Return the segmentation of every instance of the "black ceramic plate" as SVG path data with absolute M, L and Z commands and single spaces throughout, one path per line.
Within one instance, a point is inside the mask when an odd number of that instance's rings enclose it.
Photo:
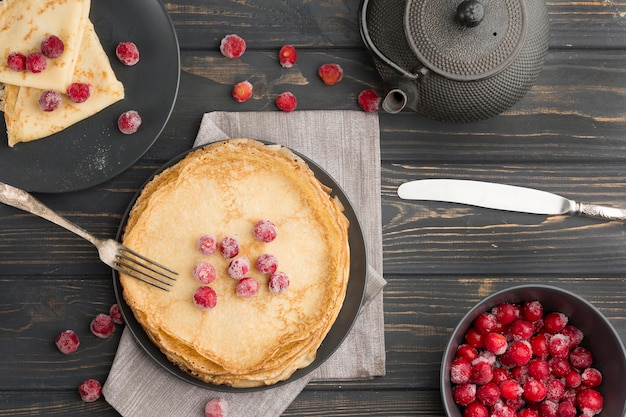
M 113 270 L 113 280 L 116 297 L 127 326 L 131 331 L 137 341 L 147 353 L 151 357 L 166 370 L 178 377 L 194 385 L 209 389 L 220 391 L 234 392 L 257 391 L 277 387 L 296 380 L 310 373 L 327 360 L 341 344 L 349 332 L 357 316 L 364 295 L 366 280 L 367 264 L 365 244 L 360 224 L 352 206 L 341 188 L 327 172 L 306 157 L 294 151 L 307 162 L 318 180 L 333 190 L 332 195 L 338 197 L 344 207 L 344 213 L 350 222 L 348 234 L 351 260 L 349 281 L 345 300 L 336 320 L 317 352 L 317 356 L 313 363 L 307 367 L 297 370 L 289 379 L 270 386 L 251 388 L 236 388 L 206 383 L 184 372 L 167 359 L 165 355 L 150 340 L 126 303 L 122 295 L 122 288 L 117 272 Z M 120 240 L 130 211 L 138 196 L 139 191 L 129 206 L 118 231 L 117 239 Z M 157 171 L 154 175 L 177 163 L 191 151 L 188 151 L 170 161 Z
M 118 78 L 124 85 L 126 98 L 91 117 L 47 138 L 28 143 L 18 143 L 12 149 L 8 147 L 4 121 L 0 127 L 0 180 L 33 192 L 62 192 L 83 189 L 99 184 L 121 173 L 139 159 L 151 146 L 159 136 L 171 114 L 178 90 L 180 71 L 180 58 L 177 37 L 169 16 L 160 0 L 94 0 L 91 5 L 90 18 Z M 123 66 L 115 56 L 115 47 L 121 41 L 134 41 L 140 50 L 140 62 L 132 67 Z M 132 135 L 123 135 L 117 127 L 117 119 L 121 113 L 131 109 L 138 110 L 143 121 L 139 131 Z

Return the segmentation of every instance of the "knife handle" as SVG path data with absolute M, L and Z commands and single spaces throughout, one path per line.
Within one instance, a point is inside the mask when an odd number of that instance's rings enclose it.
M 576 202 L 576 206 L 573 214 L 582 215 L 590 217 L 603 219 L 607 220 L 611 220 L 626 221 L 626 210 L 615 208 L 586 203 Z

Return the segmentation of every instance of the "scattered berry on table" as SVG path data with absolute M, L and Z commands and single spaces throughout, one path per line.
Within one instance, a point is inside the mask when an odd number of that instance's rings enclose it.
M 256 261 L 255 266 L 261 273 L 266 274 L 270 274 L 274 273 L 277 269 L 278 262 L 276 256 L 266 253 L 259 256 Z
M 63 54 L 64 50 L 64 43 L 60 38 L 55 35 L 49 35 L 42 41 L 40 47 L 41 51 L 46 57 L 51 58 L 57 58 Z
M 213 399 L 207 402 L 205 406 L 205 417 L 227 417 L 227 413 L 228 405 L 227 400 L 219 398 L 217 399 Z
M 27 57 L 23 54 L 19 52 L 11 52 L 7 57 L 7 64 L 10 69 L 18 72 L 26 70 L 26 65 Z
M 277 236 L 278 231 L 274 223 L 269 220 L 263 219 L 256 222 L 253 228 L 253 233 L 256 239 L 262 242 L 268 243 L 273 241 Z
M 253 88 L 252 84 L 248 80 L 237 83 L 233 88 L 232 93 L 233 99 L 238 102 L 245 102 L 249 100 L 252 96 L 252 92 Z
M 61 95 L 58 91 L 50 90 L 46 90 L 42 92 L 38 101 L 38 104 L 41 110 L 45 112 L 50 112 L 56 110 L 60 106 L 61 102 Z
M 114 323 L 118 324 L 122 324 L 125 322 L 124 321 L 119 304 L 114 304 L 110 307 L 109 312 L 109 314 L 111 317 Z
M 296 49 L 291 45 L 284 45 L 279 52 L 279 61 L 281 66 L 285 68 L 291 68 L 295 64 L 298 55 Z
M 375 90 L 371 89 L 367 89 L 360 92 L 357 98 L 357 101 L 362 110 L 369 112 L 378 112 L 381 101 L 381 98 Z
M 197 243 L 197 247 L 200 252 L 205 255 L 210 255 L 216 252 L 217 248 L 217 240 L 215 236 L 211 234 L 208 234 L 201 236 Z
M 34 73 L 40 73 L 47 68 L 47 63 L 46 59 L 43 54 L 37 52 L 33 52 L 28 55 L 26 59 L 26 68 L 29 72 Z
M 216 272 L 215 267 L 211 264 L 207 262 L 201 262 L 196 264 L 193 270 L 193 275 L 195 279 L 199 282 L 203 284 L 209 284 L 216 279 Z
M 93 91 L 91 84 L 87 83 L 74 82 L 69 85 L 66 92 L 70 100 L 76 103 L 82 103 L 86 101 L 91 95 Z
M 132 134 L 138 131 L 138 130 L 141 125 L 142 121 L 141 117 L 137 111 L 133 110 L 129 110 L 121 114 L 118 119 L 118 127 L 121 133 L 126 134 Z
M 115 328 L 115 324 L 111 316 L 107 314 L 100 313 L 92 320 L 90 324 L 90 328 L 93 334 L 100 338 L 106 338 L 111 336 L 114 332 Z
M 268 283 L 269 289 L 272 293 L 276 294 L 281 293 L 287 290 L 290 284 L 289 276 L 283 272 L 277 271 L 272 274 L 269 279 Z
M 238 281 L 236 288 L 237 295 L 245 298 L 249 298 L 253 296 L 257 293 L 258 289 L 258 282 L 254 278 L 246 277 Z
M 277 96 L 275 103 L 276 103 L 277 108 L 285 112 L 291 112 L 295 110 L 297 106 L 297 100 L 294 94 L 290 92 L 283 92 Z
M 321 65 L 318 69 L 318 76 L 321 78 L 325 85 L 331 86 L 341 81 L 343 77 L 343 70 L 341 66 L 337 64 L 331 63 Z
M 72 330 L 65 330 L 57 335 L 55 339 L 55 343 L 57 347 L 62 353 L 66 354 L 70 354 L 76 352 L 80 344 L 79 338 L 76 333 Z
M 238 58 L 243 55 L 246 49 L 246 43 L 244 39 L 239 36 L 235 34 L 229 34 L 224 36 L 220 44 L 220 51 L 225 57 L 230 58 Z
M 78 391 L 83 401 L 88 402 L 93 402 L 100 398 L 102 391 L 101 384 L 97 380 L 93 379 L 89 379 L 82 382 L 78 387 Z
M 209 310 L 215 307 L 217 303 L 217 293 L 211 287 L 207 286 L 201 286 L 194 292 L 193 299 L 195 305 L 199 308 L 203 310 Z
M 220 244 L 220 250 L 223 256 L 229 259 L 233 258 L 239 254 L 240 249 L 238 241 L 233 237 L 228 236 L 223 238 Z
M 117 46 L 115 51 L 117 57 L 121 63 L 127 66 L 132 66 L 138 63 L 140 57 L 138 48 L 135 43 L 128 41 L 124 42 L 120 42 Z
M 229 265 L 227 271 L 230 277 L 239 280 L 245 278 L 248 274 L 250 270 L 250 262 L 247 258 L 243 257 L 237 257 L 232 260 Z

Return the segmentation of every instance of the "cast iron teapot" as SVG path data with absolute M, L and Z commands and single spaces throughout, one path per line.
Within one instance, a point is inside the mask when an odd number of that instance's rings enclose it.
M 522 98 L 533 85 L 542 70 L 549 43 L 549 20 L 544 0 L 361 0 L 359 20 L 362 39 L 372 54 L 376 68 L 389 90 L 382 102 L 383 110 L 395 114 L 405 109 L 410 109 L 428 118 L 449 122 L 464 123 L 490 118 L 505 111 Z

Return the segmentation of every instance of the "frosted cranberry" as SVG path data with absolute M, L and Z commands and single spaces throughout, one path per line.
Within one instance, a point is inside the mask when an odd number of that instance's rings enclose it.
M 227 271 L 228 271 L 229 276 L 238 280 L 245 278 L 248 274 L 250 270 L 250 263 L 248 259 L 244 257 L 238 257 L 233 259 L 230 263 Z
M 593 362 L 593 357 L 590 351 L 582 347 L 577 347 L 570 352 L 569 360 L 572 366 L 578 369 L 583 369 L 587 368 L 591 366 Z
M 569 337 L 559 333 L 560 334 L 554 334 L 550 339 L 548 344 L 550 353 L 553 357 L 564 358 L 568 357 L 569 351 L 569 344 L 570 340 Z
M 486 406 L 478 402 L 474 402 L 469 404 L 464 408 L 463 413 L 463 417 L 488 417 L 489 415 L 488 410 Z
M 565 314 L 558 312 L 553 312 L 545 316 L 543 320 L 544 322 L 544 329 L 549 332 L 554 334 L 559 332 L 564 329 L 568 322 L 568 318 Z
M 523 304 L 522 311 L 523 316 L 527 321 L 532 322 L 539 320 L 543 317 L 543 306 L 539 301 L 533 300 L 532 301 L 528 301 Z
M 545 333 L 541 333 L 532 337 L 530 341 L 531 348 L 534 356 L 538 357 L 543 358 L 547 357 L 549 353 L 549 343 L 550 335 Z
M 465 406 L 475 401 L 477 388 L 475 384 L 463 384 L 457 385 L 452 388 L 452 394 L 454 402 L 459 405 Z
M 367 112 L 373 113 L 378 111 L 382 99 L 378 93 L 373 89 L 365 89 L 360 92 L 357 97 L 357 102 L 361 109 Z
M 241 103 L 248 101 L 252 97 L 253 87 L 249 81 L 245 80 L 238 83 L 234 86 L 231 94 L 234 100 Z
M 291 45 L 284 45 L 279 52 L 279 62 L 282 67 L 287 68 L 292 68 L 295 63 L 297 59 L 298 55 L 296 49 Z
M 496 363 L 497 359 L 496 355 L 488 351 L 484 350 L 483 350 L 481 351 L 480 351 L 478 356 L 473 362 L 472 360 L 472 364 L 476 364 L 482 362 L 487 363 L 493 367 Z
M 511 400 L 508 400 L 508 399 L 504 401 L 506 405 L 517 411 L 518 410 L 522 408 L 526 403 L 523 399 L 524 398 L 519 397 Z
M 110 315 L 106 314 L 100 313 L 91 321 L 90 325 L 90 329 L 93 334 L 100 338 L 106 338 L 110 336 L 114 333 L 115 328 L 115 324 L 112 319 Z
M 271 242 L 276 239 L 278 233 L 277 228 L 274 223 L 266 219 L 262 219 L 255 224 L 253 228 L 253 233 L 256 239 L 262 242 L 267 243 Z
M 222 55 L 228 58 L 238 58 L 243 55 L 245 51 L 247 46 L 245 40 L 239 36 L 235 34 L 228 34 L 221 39 L 220 46 L 220 51 Z
M 209 310 L 215 307 L 217 303 L 217 294 L 211 287 L 207 286 L 202 286 L 197 288 L 193 295 L 193 301 L 196 306 L 202 310 Z
M 585 386 L 590 388 L 597 387 L 602 381 L 602 375 L 600 371 L 594 368 L 586 368 L 581 374 L 581 383 Z
M 524 384 L 523 389 L 523 396 L 527 401 L 532 402 L 539 402 L 545 399 L 547 392 L 546 386 L 544 382 L 536 379 L 529 378 Z
M 286 291 L 290 284 L 289 276 L 283 272 L 277 271 L 271 275 L 268 281 L 268 286 L 270 291 L 274 294 L 278 294 Z
M 270 274 L 274 273 L 277 269 L 277 265 L 278 263 L 277 259 L 274 255 L 268 254 L 261 254 L 257 259 L 255 264 L 257 269 L 264 274 Z
M 540 417 L 558 417 L 558 403 L 548 400 L 542 401 L 539 405 L 538 409 Z
M 501 324 L 506 325 L 512 323 L 515 319 L 519 318 L 519 310 L 513 305 L 509 303 L 502 303 L 493 308 L 491 312 Z
M 97 380 L 93 379 L 89 379 L 84 381 L 79 385 L 78 390 L 79 394 L 84 402 L 93 402 L 100 398 L 102 391 L 101 384 Z
M 245 298 L 249 298 L 253 296 L 257 293 L 258 289 L 258 282 L 254 279 L 250 277 L 247 277 L 242 279 L 237 283 L 236 290 L 237 295 Z
M 513 400 L 521 397 L 524 390 L 518 381 L 514 380 L 507 380 L 502 382 L 499 386 L 502 397 L 508 400 Z
M 532 355 L 532 351 L 529 343 L 525 341 L 514 341 L 509 345 L 508 355 L 515 365 L 524 365 L 528 363 Z
M 132 66 L 138 63 L 140 57 L 138 48 L 135 43 L 129 41 L 125 42 L 122 42 L 118 44 L 115 51 L 118 59 L 121 63 L 127 66 Z
M 450 380 L 452 383 L 459 384 L 468 383 L 470 379 L 470 375 L 471 365 L 466 359 L 462 358 L 456 358 L 451 362 L 450 369 Z
M 213 399 L 207 402 L 205 406 L 205 417 L 227 417 L 228 402 L 224 399 L 220 398 L 218 399 Z
M 25 55 L 19 52 L 11 52 L 7 57 L 7 64 L 10 69 L 14 71 L 19 72 L 26 70 L 26 61 L 27 59 Z
M 502 368 L 495 368 L 493 371 L 493 375 L 492 382 L 499 384 L 504 381 L 508 379 L 511 379 L 511 375 L 509 371 L 505 368 L 500 367 Z
M 546 385 L 546 399 L 557 402 L 562 400 L 565 393 L 565 384 L 559 379 L 549 379 Z
M 580 386 L 582 381 L 581 382 L 581 377 L 579 373 L 575 370 L 572 370 L 566 375 L 564 379 L 565 385 L 569 388 L 576 388 Z
M 65 330 L 57 335 L 55 339 L 55 343 L 57 347 L 62 353 L 66 354 L 70 354 L 76 352 L 80 344 L 79 338 L 76 333 L 72 330 Z
M 193 270 L 193 275 L 195 279 L 199 282 L 203 284 L 209 284 L 216 279 L 216 271 L 213 265 L 209 263 L 205 262 L 201 262 L 196 264 Z
M 122 324 L 125 322 L 124 321 L 119 304 L 114 304 L 110 307 L 109 312 L 109 314 L 111 317 L 114 323 L 118 324 Z
M 505 336 L 499 333 L 490 332 L 485 335 L 484 340 L 484 348 L 493 353 L 497 355 L 503 354 L 506 350 L 508 346 L 507 340 L 506 340 Z
M 580 344 L 584 337 L 584 335 L 582 331 L 576 327 L 571 325 L 567 325 L 561 332 L 561 334 L 568 336 L 570 340 L 569 346 L 571 350 L 576 347 Z
M 37 52 L 33 52 L 27 56 L 26 61 L 26 69 L 30 72 L 35 74 L 44 71 L 47 67 L 47 62 L 43 54 Z
M 341 66 L 337 64 L 331 63 L 321 65 L 318 69 L 318 76 L 321 78 L 325 85 L 333 85 L 341 81 L 343 77 L 343 70 Z
M 477 349 L 472 346 L 468 344 L 462 344 L 457 347 L 455 357 L 460 357 L 465 359 L 469 362 L 470 362 L 477 358 L 478 354 Z
M 552 358 L 547 362 L 549 362 L 551 369 L 553 375 L 559 378 L 564 377 L 571 371 L 571 367 L 569 363 L 566 359 L 562 358 Z
M 222 254 L 225 258 L 233 258 L 239 254 L 240 247 L 238 242 L 235 238 L 231 237 L 225 237 L 220 244 L 220 250 Z
M 497 402 L 500 397 L 500 388 L 494 382 L 489 382 L 489 383 L 479 386 L 476 391 L 476 400 L 480 403 L 486 406 L 492 406 Z
M 61 95 L 58 91 L 50 90 L 46 90 L 41 93 L 39 98 L 38 103 L 40 109 L 45 112 L 50 112 L 56 110 L 60 106 L 61 102 Z
M 214 235 L 208 234 L 200 237 L 197 244 L 197 247 L 200 252 L 205 255 L 210 255 L 217 251 L 217 241 Z
M 40 47 L 41 51 L 46 57 L 51 58 L 57 58 L 63 54 L 64 50 L 64 44 L 62 40 L 58 37 L 54 35 L 49 35 L 42 41 Z
M 86 101 L 91 95 L 93 91 L 91 84 L 87 83 L 74 82 L 69 85 L 66 92 L 67 95 L 70 100 L 76 103 L 82 103 Z
M 485 384 L 491 381 L 493 377 L 493 369 L 492 365 L 486 362 L 480 362 L 472 364 L 470 371 L 470 381 L 476 384 Z
M 283 92 L 276 97 L 275 103 L 277 108 L 285 112 L 290 112 L 294 111 L 297 107 L 297 98 L 293 93 L 289 92 Z
M 518 412 L 517 417 L 539 417 L 538 413 L 534 410 L 529 408 L 524 408 Z
M 512 407 L 501 402 L 497 402 L 492 408 L 492 412 L 491 417 L 516 417 L 516 412 Z
M 479 349 L 483 347 L 483 336 L 479 331 L 474 328 L 470 328 L 466 333 L 464 337 L 466 343 L 471 346 L 477 349 Z
M 583 390 L 578 393 L 576 399 L 576 403 L 581 412 L 586 415 L 591 416 L 598 414 L 602 411 L 603 405 L 603 398 L 601 394 L 597 391 L 593 389 L 589 388 Z
M 517 366 L 512 369 L 511 370 L 511 377 L 516 380 L 521 384 L 525 383 L 527 381 L 528 377 L 528 367 L 526 366 Z
M 564 402 L 559 403 L 558 407 L 557 412 L 558 417 L 575 417 L 577 412 L 576 407 L 571 403 L 566 401 L 562 401 Z
M 481 313 L 474 321 L 474 328 L 478 330 L 481 333 L 485 335 L 490 332 L 493 332 L 497 327 L 497 321 L 495 315 L 488 313 Z
M 549 379 L 551 371 L 548 362 L 542 359 L 531 359 L 528 364 L 528 375 L 533 378 L 545 381 Z
M 121 133 L 128 135 L 132 134 L 138 131 L 141 125 L 142 121 L 141 117 L 137 111 L 133 110 L 128 110 L 120 115 L 118 119 L 118 128 Z
M 534 329 L 532 323 L 528 321 L 521 319 L 516 319 L 511 325 L 509 331 L 513 340 L 528 340 L 532 337 L 534 333 Z
M 566 388 L 564 395 L 563 393 L 562 401 L 565 402 L 569 402 L 574 405 L 576 404 L 576 398 L 578 391 L 577 389 L 572 388 L 568 389 Z

